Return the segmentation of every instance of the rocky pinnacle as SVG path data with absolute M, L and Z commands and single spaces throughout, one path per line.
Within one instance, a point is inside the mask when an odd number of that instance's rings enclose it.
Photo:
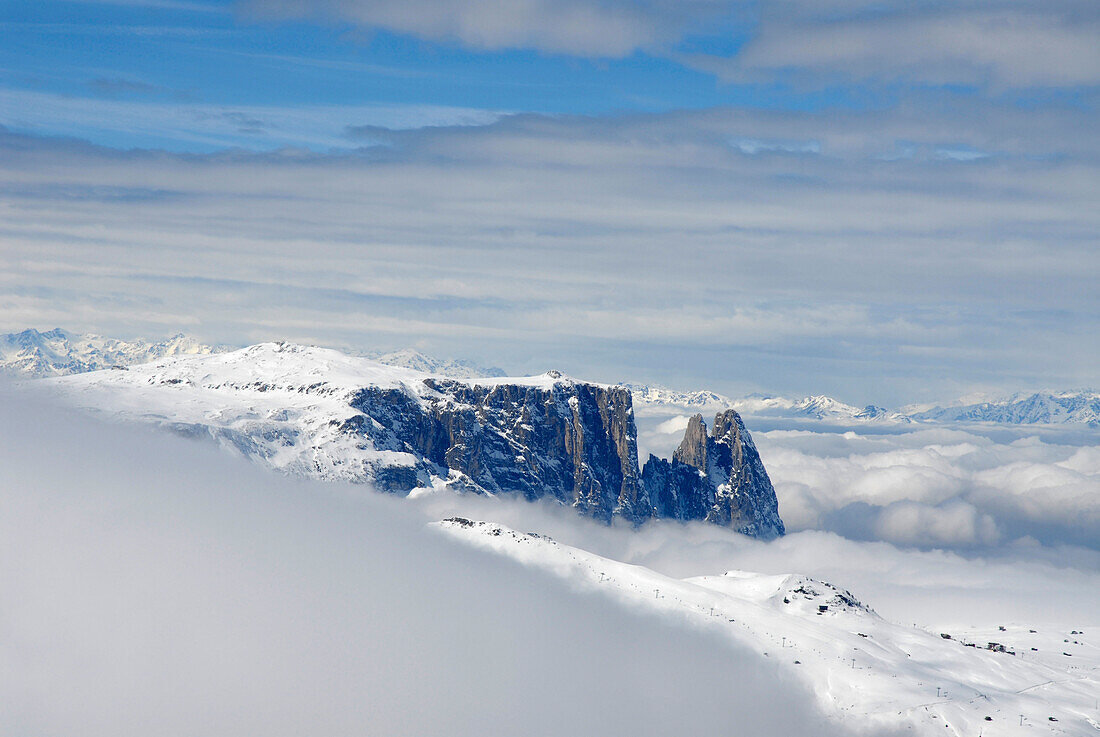
M 396 389 L 366 388 L 358 392 L 351 405 L 363 414 L 343 423 L 342 432 L 368 436 L 374 448 L 410 454 L 420 460 L 413 465 L 375 466 L 372 481 L 385 490 L 404 494 L 419 487 L 443 483 L 457 490 L 491 494 L 518 494 L 529 500 L 549 497 L 608 524 L 617 516 L 638 525 L 651 518 L 706 521 L 766 539 L 784 534 L 775 493 L 749 435 L 737 413 L 731 410 L 717 415 L 710 436 L 701 415 L 694 416 L 671 462 L 651 456 L 640 473 L 637 452 L 637 435 L 630 391 L 617 387 L 606 387 L 563 380 L 549 388 L 504 384 L 485 386 L 443 379 L 429 379 L 424 381 L 432 394 L 427 398 Z

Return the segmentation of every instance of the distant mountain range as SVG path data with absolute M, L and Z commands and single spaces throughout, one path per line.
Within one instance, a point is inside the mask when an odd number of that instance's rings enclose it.
M 353 353 L 390 366 L 406 368 L 428 374 L 445 376 L 460 379 L 505 377 L 507 373 L 499 367 L 484 367 L 467 360 L 459 359 L 440 359 L 426 355 L 414 349 L 403 349 L 391 352 L 369 352 Z
M 743 416 L 845 423 L 991 423 L 1021 425 L 1036 424 L 1078 424 L 1100 429 L 1100 393 L 1089 390 L 1023 393 L 980 401 L 959 401 L 942 405 L 912 405 L 893 410 L 871 405 L 857 407 L 820 394 L 798 399 L 759 393 L 736 399 L 710 391 L 680 391 L 653 385 L 622 383 L 621 387 L 630 391 L 638 414 L 692 414 L 733 409 Z M 209 346 L 183 334 L 159 341 L 127 341 L 90 334 L 76 334 L 56 328 L 45 332 L 30 329 L 17 333 L 0 334 L 0 375 L 22 379 L 51 377 L 145 363 L 167 356 L 204 355 L 232 350 L 224 346 Z M 391 352 L 369 351 L 354 353 L 386 365 L 411 369 L 418 372 L 464 380 L 506 376 L 504 369 L 483 366 L 467 360 L 438 359 L 411 348 Z
M 1007 398 L 990 401 L 944 407 L 916 408 L 911 417 L 919 421 L 952 422 L 984 422 L 1010 424 L 1085 424 L 1091 427 L 1100 427 L 1100 393 L 1088 390 L 1062 392 L 1020 393 Z
M 742 398 L 732 398 L 709 391 L 682 392 L 661 387 L 633 384 L 621 384 L 631 390 L 640 411 L 648 410 L 663 412 L 670 410 L 681 410 L 689 412 L 730 408 L 745 416 L 768 417 L 842 421 L 870 421 L 911 422 L 910 418 L 904 414 L 871 405 L 861 408 L 849 405 L 827 396 L 817 395 L 797 399 L 757 394 Z
M 145 363 L 167 356 L 188 355 L 207 355 L 223 349 L 202 344 L 192 338 L 179 334 L 162 341 L 148 342 L 143 340 L 127 341 L 90 334 L 76 334 L 56 328 L 45 332 L 30 329 L 16 333 L 0 334 L 0 375 L 24 379 L 53 377 Z
M 1100 429 L 1100 393 L 1089 390 L 1050 392 L 1020 393 L 1008 397 L 973 403 L 959 402 L 947 405 L 912 405 L 895 411 L 872 405 L 859 408 L 822 395 L 793 399 L 779 396 L 753 395 L 742 398 L 731 398 L 708 391 L 680 392 L 659 387 L 631 384 L 623 384 L 632 390 L 639 414 L 669 414 L 674 412 L 688 414 L 703 410 L 730 408 L 747 417 L 787 418 L 839 422 L 914 423 L 991 423 L 1021 425 L 1044 425 L 1079 424 Z
M 21 379 L 53 377 L 145 363 L 167 356 L 186 355 L 207 355 L 235 350 L 229 346 L 209 346 L 181 333 L 161 341 L 150 342 L 142 340 L 128 341 L 88 333 L 78 334 L 56 328 L 45 332 L 29 329 L 16 333 L 0 334 L 0 375 Z M 462 379 L 500 377 L 506 374 L 501 368 L 483 367 L 466 360 L 440 359 L 426 355 L 414 349 L 403 349 L 394 352 L 368 351 L 352 353 L 386 365 L 407 368 L 424 373 Z

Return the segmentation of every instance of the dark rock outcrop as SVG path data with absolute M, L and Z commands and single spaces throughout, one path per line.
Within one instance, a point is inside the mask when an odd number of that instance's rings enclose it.
M 357 417 L 357 425 L 345 429 L 370 436 L 376 449 L 410 453 L 423 459 L 420 474 L 446 478 L 458 488 L 484 493 L 519 493 L 529 500 L 550 496 L 585 514 L 609 522 L 614 514 L 640 523 L 653 514 L 640 482 L 631 395 L 624 390 L 586 384 L 558 383 L 554 391 L 522 385 L 480 386 L 436 378 L 424 381 L 434 396 L 414 396 L 399 389 L 366 388 L 360 391 L 351 405 L 373 420 Z M 407 491 L 406 479 L 387 485 L 385 479 L 376 479 L 378 484 L 393 491 Z
M 701 417 L 694 417 L 672 463 L 651 457 L 640 474 L 631 395 L 627 389 L 561 381 L 551 387 L 514 384 L 479 385 L 444 379 L 425 379 L 426 392 L 413 392 L 403 388 L 365 387 L 354 395 L 351 406 L 363 413 L 340 423 L 340 432 L 368 437 L 375 451 L 391 451 L 416 460 L 410 465 L 376 463 L 373 481 L 383 489 L 399 493 L 441 482 L 458 489 L 489 494 L 519 494 L 529 500 L 551 497 L 605 523 L 617 516 L 639 524 L 653 517 L 709 521 L 764 538 L 783 534 L 774 491 L 741 419 L 732 411 L 718 416 L 713 437 L 708 436 Z
M 715 416 L 712 434 L 708 435 L 702 415 L 691 417 L 683 440 L 670 462 L 651 455 L 642 472 L 643 485 L 655 506 L 655 516 L 682 519 L 702 519 L 719 525 L 733 527 L 746 534 L 763 538 L 772 538 L 785 534 L 784 526 L 779 516 L 775 492 L 754 444 L 739 415 L 730 409 Z

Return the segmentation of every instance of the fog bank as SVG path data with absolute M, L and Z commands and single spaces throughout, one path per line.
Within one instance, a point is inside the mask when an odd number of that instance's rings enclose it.
M 135 427 L 112 425 L 9 393 L 0 425 L 0 733 L 41 735 L 412 735 L 717 734 L 732 731 L 760 735 L 825 734 L 835 731 L 810 707 L 811 697 L 762 660 L 706 631 L 631 613 L 600 596 L 570 590 L 565 583 L 500 558 L 465 548 L 424 527 L 423 508 L 355 489 L 280 478 L 211 447 Z

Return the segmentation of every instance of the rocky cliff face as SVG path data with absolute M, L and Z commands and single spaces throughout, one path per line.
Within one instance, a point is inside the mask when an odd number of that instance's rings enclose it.
M 426 402 L 399 389 L 363 389 L 351 404 L 373 421 L 352 418 L 341 430 L 368 436 L 376 449 L 412 454 L 423 460 L 414 468 L 393 469 L 376 474 L 376 482 L 391 491 L 405 491 L 428 484 L 430 478 L 446 478 L 452 487 L 483 493 L 519 493 L 529 500 L 550 497 L 608 523 L 615 515 L 639 524 L 652 517 L 682 520 L 704 520 L 762 538 L 772 538 L 783 534 L 775 492 L 749 435 L 736 411 L 717 414 L 711 436 L 699 414 L 693 418 L 671 462 L 653 456 L 639 475 L 631 394 L 627 389 L 563 382 L 550 389 L 504 384 L 488 387 L 428 378 L 424 383 L 433 393 Z
M 733 409 L 717 414 L 709 436 L 701 414 L 691 418 L 683 440 L 670 461 L 650 456 L 642 472 L 643 485 L 654 504 L 656 516 L 680 519 L 702 519 L 719 525 L 733 527 L 746 534 L 763 538 L 773 538 L 784 534 L 785 530 L 779 515 L 776 495 L 754 444 L 739 415 Z
M 362 388 L 350 404 L 364 414 L 344 422 L 343 431 L 369 437 L 375 449 L 411 453 L 422 461 L 401 473 L 377 473 L 376 483 L 391 491 L 406 491 L 429 483 L 430 477 L 445 478 L 452 487 L 483 493 L 518 493 L 531 500 L 549 496 L 608 523 L 615 514 L 640 523 L 652 514 L 639 479 L 635 428 L 629 391 L 566 381 L 551 388 L 504 384 L 489 386 L 470 385 L 451 380 L 425 379 L 428 396 L 413 396 L 401 389 Z

